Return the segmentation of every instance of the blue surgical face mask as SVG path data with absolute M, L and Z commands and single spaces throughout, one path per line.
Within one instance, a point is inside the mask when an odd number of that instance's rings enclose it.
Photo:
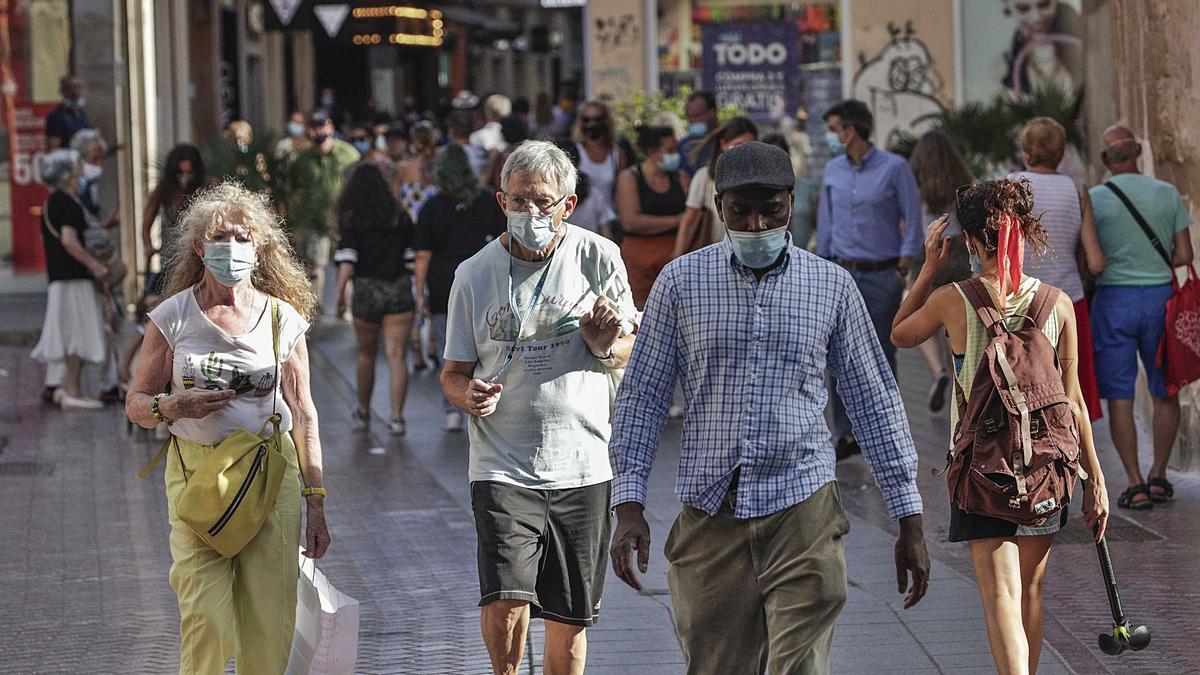
M 671 172 L 679 169 L 681 162 L 681 155 L 678 153 L 669 153 L 664 155 L 659 164 L 659 168 L 665 171 Z
M 980 274 L 982 271 L 982 261 L 975 253 L 971 246 L 967 245 L 967 247 L 969 258 L 970 269 L 973 274 Z
M 250 276 L 254 268 L 256 260 L 254 244 L 247 242 L 209 242 L 205 244 L 203 261 L 206 268 L 218 282 L 227 287 L 233 287 Z
M 707 124 L 703 122 L 696 122 L 694 123 L 690 123 L 687 128 L 690 135 L 698 136 L 706 134 L 708 130 Z
M 514 213 L 510 212 L 506 214 L 509 233 L 519 243 L 527 249 L 536 251 L 544 248 L 552 242 L 557 233 L 554 222 L 554 212 L 549 214 Z
M 353 146 L 363 155 L 367 154 L 371 148 L 371 141 L 368 139 L 355 139 L 353 142 Z
M 845 148 L 843 144 L 836 133 L 832 131 L 826 131 L 825 138 L 827 144 L 832 154 L 836 156 L 844 154 Z
M 287 128 L 289 136 L 299 136 L 304 135 L 305 127 L 302 123 L 292 121 L 288 123 Z
M 779 228 L 758 232 L 743 232 L 730 229 L 727 233 L 732 248 L 736 257 L 745 265 L 753 269 L 764 269 L 773 264 L 780 256 L 787 244 L 788 227 L 784 226 Z

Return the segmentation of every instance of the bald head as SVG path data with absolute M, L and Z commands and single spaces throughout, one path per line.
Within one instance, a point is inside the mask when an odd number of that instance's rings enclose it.
M 1128 128 L 1122 125 L 1113 125 L 1105 130 L 1102 137 L 1103 144 L 1101 158 L 1105 165 L 1114 173 L 1130 170 L 1130 164 L 1136 171 L 1136 161 L 1141 152 L 1141 146 L 1133 132 Z

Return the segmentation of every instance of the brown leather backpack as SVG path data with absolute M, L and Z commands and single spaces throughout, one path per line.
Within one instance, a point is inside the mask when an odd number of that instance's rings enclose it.
M 960 416 L 949 457 L 947 479 L 951 498 L 962 511 L 1037 527 L 1069 505 L 1077 476 L 1087 477 L 1079 464 L 1079 435 L 1062 380 L 1056 349 L 1042 331 L 1061 290 L 1042 283 L 1031 302 L 1023 327 L 1010 332 L 983 282 L 976 278 L 958 284 L 992 337 L 979 366 L 968 399 L 955 380 L 956 398 Z

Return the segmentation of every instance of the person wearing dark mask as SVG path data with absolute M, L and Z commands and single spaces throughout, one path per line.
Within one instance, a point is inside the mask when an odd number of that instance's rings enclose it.
M 198 147 L 188 144 L 179 144 L 171 149 L 163 165 L 162 174 L 157 185 L 150 195 L 143 213 L 141 232 L 147 272 L 151 271 L 152 259 L 163 249 L 168 248 L 177 233 L 180 216 L 196 191 L 208 184 L 204 166 Z M 158 285 L 158 280 L 167 277 L 169 270 L 169 260 L 160 259 L 160 272 L 156 275 L 148 275 L 147 291 L 152 290 Z M 152 227 L 157 218 L 159 222 L 159 245 L 155 246 L 152 235 Z
M 360 160 L 362 155 L 351 145 L 334 137 L 334 126 L 330 117 L 318 110 L 310 115 L 306 131 L 313 145 L 300 153 L 293 162 L 289 176 L 291 183 L 287 208 L 288 223 L 297 245 L 297 253 L 307 264 L 317 297 L 322 297 L 325 267 L 329 264 L 331 244 L 329 233 L 333 231 L 336 218 L 334 205 L 341 191 L 343 178 L 348 168 Z
M 678 169 L 681 160 L 673 130 L 668 127 L 638 127 L 638 145 L 645 159 L 619 173 L 615 197 L 620 221 L 624 236 L 621 245 L 621 252 L 627 268 L 636 306 L 641 309 L 645 303 L 655 279 L 674 252 L 677 231 L 686 208 L 685 203 L 689 185 L 689 176 Z
M 701 90 L 691 94 L 685 105 L 685 115 L 688 126 L 688 133 L 679 143 L 682 159 L 680 167 L 690 175 L 694 175 L 697 169 L 708 164 L 713 147 L 701 147 L 709 133 L 718 127 L 718 110 L 715 96 L 710 92 Z
M 614 472 L 612 500 L 618 518 L 609 556 L 618 577 L 636 589 L 643 588 L 631 558 L 636 549 L 640 573 L 646 573 L 650 557 L 650 531 L 644 512 L 650 474 L 677 379 L 682 383 L 686 407 L 676 491 L 683 503 L 666 548 L 667 574 L 677 631 L 690 672 L 723 673 L 780 673 L 827 673 L 834 626 L 848 594 L 843 539 L 849 528 L 835 478 L 834 454 L 825 419 L 825 368 L 842 375 L 843 391 L 856 424 L 862 427 L 865 453 L 891 518 L 900 522 L 894 560 L 905 607 L 916 604 L 925 594 L 930 565 L 922 529 L 922 501 L 916 484 L 917 456 L 899 392 L 854 282 L 846 271 L 791 244 L 788 227 L 793 209 L 794 172 L 787 152 L 763 143 L 749 142 L 725 151 L 715 166 L 716 203 L 727 232 L 722 242 L 670 262 L 654 286 L 615 405 L 610 453 Z
M 46 151 L 68 147 L 72 136 L 81 129 L 93 128 L 91 122 L 85 110 L 84 85 L 83 79 L 69 75 L 60 79 L 60 91 L 63 98 L 62 103 L 51 112 L 46 121 Z
M 627 166 L 628 158 L 617 145 L 610 108 L 604 103 L 599 101 L 589 101 L 583 105 L 577 118 L 573 137 L 577 153 L 580 157 L 579 172 L 586 177 L 589 187 L 588 196 L 581 200 L 572 217 L 571 223 L 610 238 L 613 234 L 611 224 L 616 218 L 614 199 L 615 185 L 619 172 Z

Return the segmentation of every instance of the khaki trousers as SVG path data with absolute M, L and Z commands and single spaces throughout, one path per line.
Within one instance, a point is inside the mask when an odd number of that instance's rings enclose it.
M 289 659 L 295 621 L 301 498 L 298 468 L 294 448 L 287 456 L 288 465 L 274 508 L 256 537 L 236 556 L 228 560 L 207 546 L 176 516 L 174 504 L 186 481 L 179 454 L 189 473 L 214 447 L 180 441 L 178 455 L 173 447 L 169 450 L 165 477 L 172 560 L 169 581 L 177 596 L 180 613 L 180 674 L 222 674 L 230 657 L 236 657 L 237 672 L 253 674 L 283 674 Z
M 842 538 L 849 530 L 836 484 L 831 481 L 802 503 L 761 518 L 738 520 L 725 510 L 714 516 L 685 505 L 672 528 L 665 547 L 669 583 L 676 624 L 690 674 L 733 675 L 771 673 L 829 673 L 828 659 L 835 621 L 847 597 L 847 585 Z

